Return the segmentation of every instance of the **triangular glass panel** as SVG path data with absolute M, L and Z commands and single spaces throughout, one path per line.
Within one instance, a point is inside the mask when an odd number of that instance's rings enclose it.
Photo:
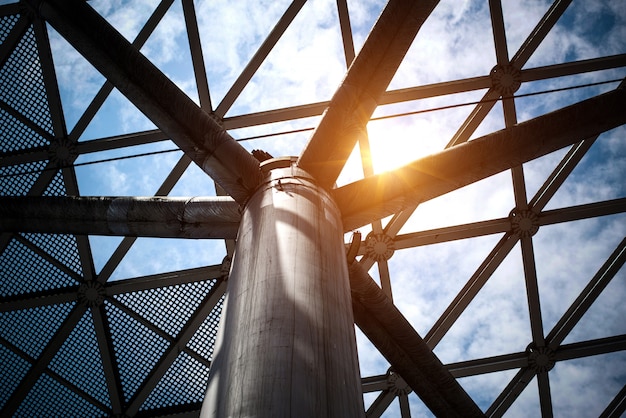
M 624 284 L 626 277 L 626 270 L 623 266 L 611 280 L 602 292 L 564 340 L 564 344 L 614 336 L 626 334 L 626 324 L 623 322 L 626 314 L 626 308 L 623 303 L 624 297 L 626 297 L 626 287 Z
M 541 416 L 541 411 L 539 399 L 537 380 L 535 376 L 527 385 L 521 393 L 505 413 L 507 417 L 518 418 L 523 418 L 531 416 Z
M 217 106 L 243 70 L 287 8 L 290 2 L 285 1 L 241 3 L 218 1 L 205 1 L 197 4 L 196 11 L 200 33 L 203 54 L 213 105 Z
M 493 402 L 515 375 L 518 370 L 506 370 L 506 371 L 459 378 L 458 382 L 479 407 L 482 411 L 486 411 Z
M 148 144 L 127 148 L 95 153 L 79 157 L 77 163 L 86 164 L 76 168 L 76 175 L 81 195 L 90 196 L 154 196 L 179 160 L 181 154 L 175 145 L 168 141 Z M 129 158 L 136 155 L 137 157 Z
M 623 53 L 624 49 L 624 40 L 617 29 L 620 24 L 618 9 L 609 3 L 587 2 L 572 2 L 539 46 L 527 64 L 533 67 L 595 58 L 602 56 L 608 56 Z M 525 5 L 527 11 L 533 8 Z
M 76 124 L 104 84 L 105 78 L 77 51 L 57 32 L 52 27 L 48 25 L 48 33 L 58 87 L 66 124 L 69 132 L 73 133 Z
M 183 14 L 182 2 L 174 2 L 157 25 L 154 31 L 140 50 L 143 54 L 188 96 L 198 103 L 198 93 L 195 81 L 188 39 L 185 26 L 179 23 L 185 21 Z
M 622 351 L 601 355 L 558 362 L 550 373 L 550 383 L 554 410 L 565 416 L 602 416 L 605 409 L 626 383 L 626 353 Z
M 341 35 L 335 3 L 329 0 L 324 0 L 317 2 L 306 2 L 291 24 L 246 86 L 228 114 L 241 114 L 327 100 L 331 98 L 345 74 L 346 68 Z M 324 45 L 323 52 L 317 46 Z
M 422 26 L 397 71 L 390 85 L 390 90 L 410 86 L 428 84 L 471 77 L 488 75 L 496 60 L 488 4 L 484 2 L 476 3 L 468 2 L 461 4 L 452 0 L 444 0 L 438 4 Z
M 513 248 L 513 253 L 508 255 L 448 331 L 434 351 L 444 363 L 448 363 L 524 351 L 531 340 L 528 308 L 524 278 L 524 272 L 518 248 Z
M 378 18 L 384 9 L 385 3 L 383 2 L 364 2 L 357 0 L 348 0 L 347 2 L 351 26 L 353 35 L 355 51 L 358 54 L 364 43 L 367 37 L 371 31 Z
M 626 185 L 623 180 L 626 176 L 626 166 L 623 162 L 626 155 L 626 147 L 622 140 L 626 132 L 626 128 L 620 127 L 603 134 L 598 138 L 583 158 L 549 202 L 546 209 L 564 207 L 621 198 L 626 194 Z
M 155 124 L 148 118 L 130 101 L 116 89 L 113 89 L 80 137 L 80 141 L 110 137 L 155 129 Z
M 119 264 L 110 280 L 116 280 L 175 271 L 185 269 L 220 264 L 226 254 L 223 240 L 186 240 L 174 238 L 169 239 L 157 238 L 139 238 Z
M 425 337 L 426 333 L 453 300 L 495 245 L 501 237 L 496 235 L 455 241 L 398 250 L 388 260 L 393 293 L 394 303 L 421 336 Z M 450 358 L 448 361 L 457 361 Z
M 626 234 L 626 215 L 621 214 L 599 218 L 595 218 L 572 222 L 543 226 L 533 238 L 535 258 L 541 301 L 542 316 L 545 334 L 549 332 L 580 294 Z M 626 310 L 620 309 L 619 295 L 626 296 L 626 287 L 619 284 L 619 277 L 614 277 L 613 292 L 600 295 L 604 302 L 596 301 L 591 308 L 595 313 L 589 312 L 591 315 L 585 323 L 576 328 L 580 333 L 591 332 L 602 337 L 614 334 L 610 331 L 605 333 L 612 323 L 615 332 L 626 332 L 626 328 L 619 328 L 621 322 L 619 312 L 626 312 Z

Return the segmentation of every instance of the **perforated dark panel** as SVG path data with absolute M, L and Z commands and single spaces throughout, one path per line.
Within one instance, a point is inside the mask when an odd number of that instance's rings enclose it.
M 30 368 L 30 364 L 25 360 L 11 351 L 3 345 L 0 345 L 0 409 L 4 406 L 8 399 L 19 383 L 26 374 Z
M 47 144 L 47 140 L 10 114 L 3 109 L 0 109 L 0 152 L 7 152 L 40 146 Z
M 96 335 L 93 325 L 91 310 L 87 311 L 51 362 L 49 368 L 104 404 L 110 407 L 110 402 Z
M 0 335 L 12 344 L 33 358 L 38 358 L 47 344 L 75 305 L 75 302 L 62 304 L 38 307 L 15 311 L 5 312 L 0 312 Z
M 8 16 L 4 16 L 0 17 L 0 45 L 4 42 L 6 38 L 15 25 L 19 18 L 19 15 L 10 15 Z
M 43 194 L 45 196 L 63 196 L 68 195 L 64 183 L 62 171 L 58 171 L 55 175 L 51 182 L 46 189 Z
M 76 238 L 72 235 L 32 234 L 23 234 L 24 237 L 47 253 L 78 274 L 82 276 L 82 269 L 79 256 Z
M 5 102 L 49 133 L 53 133 L 52 123 L 44 84 L 41 66 L 39 61 L 36 42 L 33 30 L 30 26 L 0 71 L 0 100 Z M 25 144 L 19 148 L 29 146 Z
M 44 290 L 63 288 L 79 284 L 72 277 L 55 266 L 28 248 L 16 239 L 12 239 L 6 249 L 0 256 L 0 264 L 3 268 L 0 271 L 0 296 L 9 296 Z
M 163 354 L 169 345 L 168 341 L 157 334 L 107 301 L 104 301 L 111 329 L 111 333 L 125 398 L 126 402 L 131 398 Z
M 181 405 L 199 402 L 203 400 L 207 386 L 208 378 L 209 368 L 184 352 L 182 352 L 159 382 L 146 401 L 142 406 L 140 410 L 146 410 L 164 407 L 171 405 Z
M 104 411 L 101 410 L 44 373 L 40 378 L 35 385 L 26 398 L 21 404 L 15 415 L 17 417 L 91 417 L 104 415 Z
M 47 161 L 39 161 L 20 165 L 0 167 L 0 195 L 7 196 L 22 196 L 28 193 L 36 181 L 39 176 L 41 171 L 46 167 Z
M 224 295 L 216 305 L 199 328 L 187 345 L 190 348 L 207 359 L 211 361 L 214 348 L 218 327 L 220 321 L 223 303 L 224 301 Z
M 169 334 L 173 337 L 177 336 L 182 328 L 214 285 L 216 280 L 207 280 L 207 281 L 184 284 L 117 295 L 113 297 L 147 319 L 152 323 Z

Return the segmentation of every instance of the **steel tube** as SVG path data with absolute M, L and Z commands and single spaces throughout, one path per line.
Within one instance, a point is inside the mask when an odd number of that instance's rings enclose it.
M 269 160 L 261 166 L 269 172 L 266 180 L 251 198 L 244 209 L 228 283 L 228 291 L 213 356 L 207 393 L 200 417 L 359 417 L 364 415 L 346 259 L 344 254 L 343 233 L 339 212 L 329 195 L 312 181 L 311 177 L 296 167 L 294 159 Z
M 240 217 L 238 204 L 229 197 L 187 198 L 157 197 L 0 197 L 0 232 L 13 232 L 62 233 L 66 234 L 177 238 L 211 238 L 232 239 L 236 237 Z

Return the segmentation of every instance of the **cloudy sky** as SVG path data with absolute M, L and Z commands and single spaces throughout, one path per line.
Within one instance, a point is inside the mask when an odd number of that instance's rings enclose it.
M 225 116 L 230 116 L 328 100 L 345 75 L 346 65 L 334 0 L 309 0 Z M 390 90 L 486 75 L 497 64 L 487 1 L 448 1 L 441 1 L 416 38 L 390 86 Z M 543 227 L 533 236 L 544 328 L 546 335 L 621 240 L 626 236 L 626 218 L 623 214 Z M 517 244 L 471 304 L 434 350 L 444 363 L 523 351 L 531 340 L 521 252 Z M 495 235 L 399 250 L 388 261 L 395 303 L 422 336 L 426 333 L 500 239 Z M 212 105 L 216 108 L 290 2 L 269 0 L 242 2 L 216 0 L 195 2 Z M 622 1 L 575 0 L 524 67 L 530 68 L 626 52 L 626 6 Z M 375 172 L 387 170 L 444 148 L 473 107 L 471 105 L 370 122 L 369 131 Z M 556 416 L 597 416 L 626 382 L 626 354 L 618 353 L 558 363 L 549 374 Z M 506 217 L 515 206 L 510 175 L 508 171 L 421 205 L 399 233 L 404 234 L 435 228 Z M 553 209 L 626 196 L 625 130 L 623 126 L 602 136 L 545 208 Z M 81 195 L 153 195 L 183 153 L 173 152 L 152 156 L 76 168 Z M 139 239 L 113 274 L 111 280 L 220 263 L 226 252 L 222 242 Z M 194 100 L 198 100 L 180 2 L 176 0 L 141 51 Z M 70 132 L 105 79 L 52 30 L 50 35 L 67 124 Z M 626 274 L 622 269 L 565 342 L 574 342 L 626 333 L 623 301 L 626 297 Z M 80 137 L 82 141 L 152 129 L 154 125 L 115 89 Z M 506 1 L 502 2 L 509 57 L 513 56 L 551 4 L 540 0 Z M 159 2 L 153 1 L 93 0 L 90 4 L 131 41 Z M 614 88 L 616 83 L 516 99 L 519 122 Z M 486 409 L 514 375 L 516 370 L 462 379 L 461 384 Z M 347 1 L 357 53 L 384 4 L 379 0 Z M 479 101 L 484 90 L 380 107 L 375 117 Z M 624 78 L 624 68 L 523 84 L 518 94 Z M 248 149 L 261 148 L 275 155 L 299 155 L 311 131 L 241 142 Z M 566 152 L 560 151 L 524 165 L 528 199 L 532 197 Z M 170 194 L 177 196 L 214 195 L 212 181 L 192 165 Z M 238 139 L 316 126 L 317 117 L 230 131 Z M 389 366 L 361 334 L 357 333 L 362 376 L 384 374 Z M 169 140 L 154 144 L 81 156 L 77 163 L 176 148 Z M 506 415 L 513 417 L 539 414 L 537 384 L 532 381 Z M 97 269 L 102 268 L 119 242 L 119 238 L 91 237 Z M 504 128 L 502 107 L 497 103 L 473 137 Z M 356 151 L 337 183 L 344 184 L 364 176 Z M 413 417 L 429 415 L 415 395 L 410 397 Z M 400 416 L 395 403 L 384 416 Z M 369 273 L 378 280 L 377 266 Z M 377 395 L 366 395 L 366 404 Z

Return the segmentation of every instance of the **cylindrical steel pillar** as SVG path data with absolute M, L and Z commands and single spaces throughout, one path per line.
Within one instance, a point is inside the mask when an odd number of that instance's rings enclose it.
M 364 416 L 354 330 L 354 324 L 340 213 L 329 195 L 305 172 L 295 165 L 295 158 L 268 160 L 262 167 L 266 175 L 264 182 L 247 203 L 243 212 L 229 281 L 227 299 L 211 366 L 208 389 L 200 417 L 355 417 Z

